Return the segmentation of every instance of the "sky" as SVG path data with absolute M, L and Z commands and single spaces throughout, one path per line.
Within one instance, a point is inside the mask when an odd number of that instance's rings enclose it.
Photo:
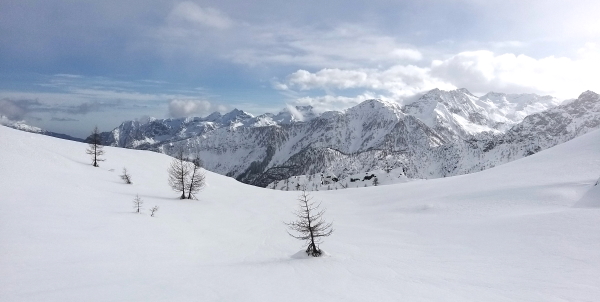
M 434 88 L 447 90 L 465 88 L 477 95 L 493 92 L 549 94 L 561 99 L 575 98 L 585 90 L 600 91 L 597 75 L 600 65 L 600 1 L 483 0 L 361 1 L 275 1 L 189 1 L 123 0 L 118 1 L 0 0 L 0 115 L 57 132 L 85 138 L 96 124 L 103 131 L 110 131 L 126 120 L 194 116 L 205 116 L 215 111 L 224 113 L 237 108 L 256 115 L 268 112 L 277 112 L 289 105 L 312 105 L 317 111 L 342 110 L 372 97 L 405 103 Z

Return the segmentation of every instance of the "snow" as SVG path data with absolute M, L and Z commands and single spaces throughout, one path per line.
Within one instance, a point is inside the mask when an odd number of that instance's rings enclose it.
M 452 114 L 453 119 L 458 125 L 459 126 L 455 128 L 461 129 L 470 135 L 474 135 L 478 133 L 485 132 L 491 132 L 499 134 L 501 132 L 489 127 L 480 125 L 473 123 L 470 122 L 463 117 L 457 114 Z
M 171 158 L 161 154 L 144 151 L 105 147 L 106 159 L 98 169 L 90 165 L 83 144 L 0 127 L 0 301 L 409 301 L 595 301 L 600 295 L 600 209 L 596 207 L 578 207 L 578 201 L 600 186 L 594 186 L 600 170 L 600 131 L 594 131 L 566 143 L 519 160 L 474 174 L 383 186 L 310 193 L 327 210 L 323 218 L 332 222 L 335 232 L 321 244 L 329 256 L 321 258 L 307 258 L 298 253 L 302 243 L 288 236 L 283 222 L 292 220 L 298 194 L 249 186 L 207 171 L 207 188 L 198 195 L 201 200 L 183 201 L 167 185 L 167 169 Z M 144 201 L 143 214 L 133 214 L 132 201 L 137 193 Z M 118 178 L 124 166 L 131 174 L 134 184 L 126 185 Z M 149 209 L 157 204 L 160 208 L 154 217 L 149 217 Z
M 587 207 L 592 208 L 600 208 L 600 177 L 596 182 L 593 187 L 590 187 L 588 191 L 583 195 L 575 205 L 576 207 L 580 207 L 585 208 Z

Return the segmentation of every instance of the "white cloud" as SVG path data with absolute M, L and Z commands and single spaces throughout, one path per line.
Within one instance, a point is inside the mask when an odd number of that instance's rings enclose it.
M 233 21 L 228 17 L 216 9 L 208 7 L 206 8 L 201 7 L 194 3 L 189 1 L 185 1 L 176 5 L 170 13 L 167 18 L 168 21 L 174 23 L 181 23 L 199 24 L 210 27 L 221 29 L 225 29 L 230 27 L 233 25 Z
M 397 48 L 392 51 L 391 54 L 396 57 L 400 59 L 408 59 L 413 61 L 417 61 L 422 59 L 422 55 L 419 51 L 415 49 Z
M 369 79 L 369 70 L 352 70 L 330 69 L 323 69 L 315 73 L 311 73 L 305 70 L 299 70 L 288 76 L 287 83 L 282 86 L 290 86 L 299 88 L 301 90 L 308 90 L 317 88 L 324 89 L 332 88 L 339 89 L 345 89 L 361 87 L 371 87 L 376 84 L 373 78 Z
M 408 101 L 426 91 L 436 88 L 448 90 L 464 87 L 477 94 L 483 94 L 491 91 L 510 93 L 535 93 L 543 95 L 550 95 L 563 99 L 576 97 L 585 90 L 600 91 L 600 83 L 596 79 L 595 75 L 600 68 L 600 53 L 596 44 L 588 43 L 578 51 L 578 58 L 555 57 L 551 56 L 538 59 L 520 54 L 507 53 L 498 55 L 486 50 L 478 51 L 462 52 L 443 60 L 433 60 L 430 66 L 422 67 L 411 65 L 394 65 L 385 69 L 371 68 L 340 69 L 336 68 L 327 68 L 312 72 L 301 69 L 288 75 L 283 81 L 273 83 L 274 87 L 282 89 L 290 102 L 297 104 L 306 104 L 328 109 L 344 109 L 368 98 L 379 98 L 392 100 L 401 103 Z M 356 90 L 365 91 L 353 96 Z M 324 92 L 320 97 L 318 91 Z M 305 95 L 310 92 L 310 97 Z
M 305 70 L 299 70 L 289 75 L 284 83 L 279 83 L 279 85 L 288 87 L 302 91 L 320 89 L 325 91 L 332 95 L 334 91 L 352 89 L 365 89 L 379 92 L 383 96 L 400 101 L 405 98 L 409 98 L 417 94 L 434 88 L 449 89 L 457 88 L 453 85 L 431 76 L 429 68 L 424 68 L 412 65 L 396 65 L 384 70 L 374 69 L 323 69 L 314 73 L 309 72 Z
M 304 117 L 302 113 L 295 108 L 296 107 L 289 104 L 285 106 L 287 107 L 287 109 L 290 113 L 296 120 L 303 121 L 304 119 Z
M 205 115 L 210 112 L 212 106 L 210 102 L 203 100 L 187 100 L 175 99 L 170 101 L 168 107 L 170 117 L 178 118 L 192 116 L 196 116 Z
M 600 91 L 600 83 L 595 79 L 595 75 L 600 68 L 600 57 L 597 52 L 587 50 L 593 50 L 594 44 L 589 44 L 581 52 L 580 57 L 575 59 L 551 56 L 539 59 L 533 58 L 522 54 L 518 55 L 510 53 L 496 55 L 489 51 L 483 51 L 462 52 L 448 59 L 433 61 L 432 66 L 432 75 L 442 80 L 453 84 L 458 87 L 465 87 L 475 92 L 483 93 L 491 91 L 517 92 L 528 92 L 542 94 L 549 94 L 561 98 L 571 98 L 576 97 L 585 90 L 593 90 Z

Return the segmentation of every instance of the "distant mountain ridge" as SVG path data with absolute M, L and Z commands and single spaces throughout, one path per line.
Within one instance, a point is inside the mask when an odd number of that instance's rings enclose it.
M 433 89 L 412 103 L 402 106 L 394 102 L 379 100 L 367 100 L 342 112 L 315 113 L 312 107 L 290 107 L 277 114 L 266 114 L 255 116 L 237 109 L 226 114 L 214 113 L 204 118 L 152 119 L 146 123 L 131 121 L 125 122 L 110 132 L 102 133 L 106 143 L 113 146 L 151 150 L 168 154 L 181 147 L 190 152 L 199 152 L 209 170 L 230 176 L 247 183 L 260 186 L 295 175 L 304 175 L 326 172 L 345 175 L 387 167 L 403 167 L 410 178 L 435 178 L 474 172 L 529 155 L 600 127 L 600 107 L 597 93 L 586 91 L 577 99 L 562 105 L 555 97 L 530 94 L 513 94 L 489 93 L 481 97 L 475 96 L 465 89 L 449 91 Z
M 38 127 L 33 126 L 29 125 L 22 121 L 13 121 L 8 119 L 3 116 L 0 116 L 0 125 L 2 125 L 15 129 L 27 132 L 36 133 L 63 139 L 80 142 L 84 142 L 84 139 L 73 137 L 66 134 L 58 133 L 45 130 Z

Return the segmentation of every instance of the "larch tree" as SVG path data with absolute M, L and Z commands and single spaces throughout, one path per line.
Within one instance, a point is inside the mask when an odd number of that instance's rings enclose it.
M 180 199 L 186 199 L 186 193 L 188 178 L 192 170 L 190 166 L 191 164 L 185 159 L 183 149 L 178 149 L 174 157 L 168 170 L 168 180 L 169 184 L 174 191 L 181 192 Z
M 319 210 L 320 204 L 315 204 L 310 196 L 305 189 L 304 189 L 298 199 L 300 203 L 300 209 L 294 212 L 297 220 L 290 223 L 286 223 L 289 229 L 297 233 L 298 234 L 293 234 L 288 231 L 288 234 L 293 237 L 300 240 L 304 240 L 306 245 L 306 252 L 309 256 L 318 257 L 322 255 L 319 245 L 322 241 L 322 237 L 330 236 L 333 232 L 332 224 L 324 221 L 322 217 L 324 213 L 324 210 Z
M 187 199 L 196 199 L 194 194 L 198 192 L 204 188 L 205 184 L 205 175 L 201 170 L 203 163 L 198 153 L 194 158 L 191 162 L 192 165 L 190 169 L 190 175 L 187 184 L 188 195 Z
M 95 167 L 99 167 L 98 162 L 100 161 L 104 161 L 104 159 L 101 159 L 101 156 L 104 155 L 103 144 L 102 146 L 101 136 L 97 126 L 93 129 L 92 133 L 88 139 L 89 143 L 87 150 L 86 148 L 86 153 L 91 156 L 92 160 L 92 165 Z

